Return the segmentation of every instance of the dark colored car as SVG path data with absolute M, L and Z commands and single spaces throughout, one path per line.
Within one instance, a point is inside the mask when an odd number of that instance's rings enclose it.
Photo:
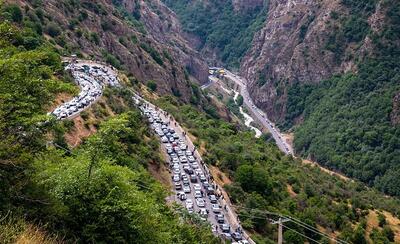
M 197 177 L 194 175 L 190 175 L 190 181 L 193 183 L 197 183 Z
M 230 226 L 227 224 L 224 224 L 220 225 L 220 227 L 222 231 L 222 232 L 227 233 L 231 232 L 230 231 Z
M 182 188 L 182 186 L 180 182 L 175 182 L 175 189 L 177 190 L 181 190 Z

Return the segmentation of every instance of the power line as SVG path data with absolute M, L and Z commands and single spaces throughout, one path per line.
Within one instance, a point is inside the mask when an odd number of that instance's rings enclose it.
M 289 229 L 301 235 L 306 238 L 311 240 L 317 243 L 321 243 L 315 240 L 310 237 L 308 237 L 305 235 L 297 231 L 296 231 L 293 229 L 286 226 L 281 223 L 281 225 L 288 229 Z M 262 219 L 262 220 L 266 219 L 270 221 L 274 221 L 273 219 L 269 218 L 265 218 L 258 216 L 242 214 L 239 214 L 240 217 L 240 215 L 250 217 L 257 219 Z M 337 242 L 339 242 L 331 238 L 330 239 L 335 241 Z M 294 222 L 292 222 L 296 224 L 298 223 Z M 278 215 L 276 214 L 274 213 L 274 215 Z M 319 233 L 317 234 L 321 234 L 323 233 Z M 290 218 L 289 220 L 291 220 Z
M 348 243 L 339 239 L 334 238 L 320 231 L 314 227 L 297 219 L 290 216 L 286 216 L 282 214 L 270 212 L 268 211 L 261 211 L 270 215 L 279 216 L 280 218 L 283 217 L 287 218 L 295 224 L 296 224 L 306 229 L 322 236 L 328 238 L 333 241 L 340 243 Z M 148 105 L 155 108 L 156 106 L 153 104 L 145 100 L 138 95 L 137 96 L 136 92 L 132 91 L 136 96 L 136 99 L 141 100 Z M 257 218 L 259 218 L 256 216 L 251 216 Z M 240 213 L 239 216 L 241 215 Z
M 65 151 L 71 153 L 71 154 L 76 156 L 77 155 L 70 150 L 61 146 L 54 142 L 49 142 L 49 144 L 51 144 L 56 147 Z
M 298 220 L 297 220 L 298 222 L 294 221 L 297 219 L 292 218 L 292 217 L 281 214 L 271 212 L 267 211 L 258 210 L 258 211 L 266 213 L 266 214 L 271 215 L 287 218 L 291 220 L 294 224 L 300 225 L 300 226 L 309 230 L 315 233 L 323 236 L 330 239 L 331 240 L 340 243 L 349 243 L 342 240 L 334 238 L 325 233 L 324 233 L 313 227 L 308 227 L 306 226 L 307 224 Z M 240 212 L 239 216 L 241 215 L 258 219 L 264 219 L 264 218 L 257 216 L 252 215 L 248 215 L 241 213 Z M 242 209 L 254 210 L 255 209 L 243 208 Z
M 344 243 L 342 244 L 348 243 L 348 242 L 332 237 L 327 234 L 320 231 L 314 227 L 311 226 L 299 220 L 289 216 L 278 213 L 271 212 L 264 210 L 257 210 L 255 211 L 264 212 L 264 214 L 265 214 L 277 216 L 290 219 L 293 223 L 299 225 L 304 228 L 309 230 L 315 233 L 323 236 L 331 240 L 340 243 Z M 251 215 L 247 215 L 242 213 L 237 214 L 240 216 L 241 215 L 249 217 L 251 217 L 259 219 L 265 219 L 258 216 Z M 243 207 L 239 207 L 237 208 L 253 211 L 256 209 L 252 209 Z
M 136 184 L 136 185 L 146 189 L 149 190 L 155 190 L 151 188 L 149 188 L 151 187 L 144 185 L 148 183 L 143 181 L 136 179 L 134 180 L 133 180 Z M 52 142 L 51 143 L 51 144 L 58 148 L 59 148 L 70 153 L 75 156 L 78 156 L 72 152 L 72 151 L 61 146 L 56 143 Z
M 322 243 L 310 237 L 308 237 L 305 235 L 293 229 L 288 227 L 285 225 L 281 224 L 281 225 L 290 230 L 310 240 L 315 242 L 316 243 L 317 243 L 321 244 Z
M 265 210 L 254 209 L 252 208 L 248 208 L 240 206 L 238 206 L 235 208 L 241 209 L 253 211 L 262 212 L 266 214 L 273 215 L 281 217 L 287 217 L 279 213 L 276 213 Z
M 339 243 L 348 243 L 344 241 L 339 239 L 334 238 L 325 233 L 322 232 L 315 228 L 310 226 L 305 223 L 295 219 L 296 218 L 288 217 L 292 222 L 301 226 L 304 228 L 309 230 L 315 233 L 319 234 L 323 236 Z
M 321 235 L 339 243 L 346 243 L 344 241 L 330 237 L 330 236 L 307 224 L 299 220 L 289 216 L 286 216 L 282 214 L 261 210 L 262 211 L 258 210 L 257 211 L 265 213 L 269 215 L 272 215 L 281 217 L 285 217 L 292 221 L 294 223 L 317 234 Z M 156 108 L 156 106 L 140 97 L 138 94 L 130 89 L 128 89 L 136 95 L 136 99 L 140 100 L 149 106 Z M 300 235 L 317 243 L 321 243 L 309 237 L 286 226 L 281 223 L 281 225 L 299 234 Z M 140 184 L 141 181 L 137 180 L 135 180 L 137 186 L 144 188 L 144 189 L 153 190 L 147 186 Z M 53 145 L 59 148 L 69 152 L 74 155 L 73 152 L 55 143 L 53 143 Z M 260 218 L 262 217 L 255 216 L 251 216 L 250 217 L 256 218 Z M 251 209 L 249 210 L 253 210 L 255 209 Z M 238 215 L 242 215 L 244 214 L 240 214 Z M 163 111 L 162 109 L 159 110 Z

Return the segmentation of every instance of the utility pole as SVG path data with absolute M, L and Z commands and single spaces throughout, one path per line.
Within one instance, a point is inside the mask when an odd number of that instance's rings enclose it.
M 280 217 L 278 220 L 279 221 L 273 221 L 272 224 L 278 224 L 278 244 L 282 244 L 283 242 L 283 228 L 282 224 L 285 222 L 290 221 L 289 219 L 284 218 L 284 219 Z

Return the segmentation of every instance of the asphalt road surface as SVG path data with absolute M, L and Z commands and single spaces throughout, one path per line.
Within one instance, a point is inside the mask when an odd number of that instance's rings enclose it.
M 212 85 L 212 84 L 218 80 L 217 78 L 211 75 L 209 75 L 208 78 L 208 82 L 205 84 L 201 86 L 202 91 L 203 90 L 207 88 Z
M 141 111 L 146 111 L 151 113 L 155 111 L 158 117 L 166 124 L 168 128 L 172 128 L 180 137 L 176 140 L 182 139 L 187 146 L 187 150 L 190 150 L 194 155 L 202 174 L 206 175 L 207 181 L 214 187 L 217 196 L 221 196 L 220 186 L 219 186 L 214 182 L 207 166 L 204 164 L 200 154 L 199 154 L 190 138 L 186 134 L 181 126 L 167 113 L 148 102 L 138 95 L 135 95 L 134 100 L 135 98 L 137 104 L 140 104 Z M 198 180 L 198 183 L 190 183 L 191 192 L 186 194 L 187 198 L 193 201 L 193 213 L 199 213 L 200 209 L 197 205 L 194 190 L 194 184 L 200 184 L 201 189 L 204 193 L 204 197 L 202 197 L 206 203 L 205 208 L 208 213 L 207 221 L 211 224 L 211 227 L 214 234 L 224 239 L 226 236 L 221 232 L 220 224 L 216 222 L 215 215 L 217 215 L 213 212 L 212 205 L 200 180 Z M 243 232 L 236 215 L 227 200 L 222 197 L 219 197 L 218 202 L 221 212 L 224 216 L 224 222 L 230 225 L 230 233 L 236 232 L 236 230 L 240 230 L 242 233 L 243 239 L 247 239 L 248 243 L 254 243 L 245 232 Z M 176 190 L 173 183 L 175 193 L 174 200 L 178 203 L 185 207 L 185 200 L 181 200 L 177 194 L 183 190 Z M 170 161 L 168 153 L 166 151 L 166 145 L 169 143 L 163 143 L 163 149 L 168 160 Z M 180 172 L 185 172 L 183 168 L 183 164 L 179 162 L 180 168 Z M 245 241 L 241 243 L 247 243 Z
M 269 131 L 273 137 L 279 149 L 286 154 L 290 154 L 293 155 L 293 150 L 289 144 L 285 142 L 280 132 L 275 126 L 267 117 L 265 113 L 256 107 L 251 98 L 249 94 L 247 89 L 245 80 L 242 78 L 226 70 L 225 69 L 226 73 L 225 77 L 235 82 L 240 88 L 239 94 L 242 95 L 245 104 L 251 115 L 253 119 L 261 123 L 261 125 Z
M 104 87 L 108 85 L 111 86 L 119 86 L 119 82 L 117 74 L 113 68 L 109 66 L 91 61 L 79 60 L 74 61 L 66 59 L 65 61 L 69 64 L 64 68 L 71 72 L 75 82 L 80 88 L 80 93 L 71 100 L 60 105 L 51 112 L 50 114 L 61 120 L 73 118 L 96 102 L 102 95 Z

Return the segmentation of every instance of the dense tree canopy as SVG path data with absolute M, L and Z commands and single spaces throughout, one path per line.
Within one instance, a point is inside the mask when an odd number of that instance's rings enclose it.
M 34 229 L 33 225 L 43 225 L 44 230 L 67 242 L 90 243 L 219 243 L 207 224 L 187 214 L 180 208 L 168 207 L 165 202 L 165 198 L 168 193 L 146 170 L 149 163 L 158 164 L 162 162 L 158 153 L 159 145 L 137 109 L 132 106 L 132 94 L 122 89 L 106 90 L 103 97 L 116 116 L 100 123 L 109 116 L 103 109 L 99 113 L 95 103 L 93 114 L 101 119 L 96 126 L 98 130 L 96 134 L 86 139 L 82 145 L 75 149 L 69 149 L 63 134 L 74 126 L 74 121 L 55 121 L 46 114 L 58 93 L 63 92 L 73 94 L 78 90 L 67 81 L 68 75 L 64 72 L 60 57 L 55 48 L 30 28 L 17 27 L 6 20 L 0 23 L 0 233 L 1 242 L 15 243 L 25 229 Z M 18 6 L 4 9 L 11 13 L 10 19 L 18 23 Z M 32 238 L 38 238 L 40 231 L 32 233 Z M 88 115 L 86 111 L 81 116 L 87 119 Z
M 250 48 L 254 33 L 261 28 L 266 18 L 268 6 L 255 8 L 247 11 L 235 11 L 231 1 L 218 1 L 214 0 L 207 3 L 202 1 L 172 0 L 163 0 L 177 14 L 183 25 L 185 31 L 196 36 L 201 41 L 201 45 L 200 49 L 206 46 L 217 49 L 221 60 L 229 66 L 238 68 L 241 58 L 245 55 L 246 51 Z
M 31 159 L 33 155 L 31 153 L 42 148 L 45 144 L 43 136 L 49 128 L 46 124 L 42 123 L 45 119 L 45 107 L 50 103 L 56 92 L 67 91 L 73 91 L 72 87 L 66 84 L 61 83 L 53 74 L 61 71 L 61 61 L 58 55 L 46 46 L 40 46 L 33 49 L 29 42 L 36 39 L 38 43 L 42 40 L 28 29 L 20 31 L 16 28 L 7 22 L 1 22 L 0 27 L 0 145 L 0 181 L 4 183 L 0 190 L 0 209 L 8 206 L 10 198 L 16 197 L 14 191 L 18 191 L 19 185 L 11 183 L 15 178 L 24 177 L 20 167 L 24 167 Z
M 196 227 L 177 220 L 177 213 L 172 212 L 164 203 L 166 195 L 162 188 L 152 178 L 146 170 L 147 164 L 153 160 L 161 161 L 156 153 L 158 147 L 157 143 L 152 145 L 143 141 L 143 135 L 151 137 L 149 128 L 145 127 L 139 112 L 129 112 L 104 122 L 101 126 L 99 131 L 70 156 L 66 156 L 62 151 L 51 150 L 44 152 L 35 160 L 34 169 L 34 180 L 37 186 L 47 194 L 47 201 L 55 203 L 49 207 L 39 210 L 45 213 L 49 222 L 55 226 L 63 226 L 62 230 L 67 237 L 85 242 L 103 242 L 154 243 L 187 243 L 195 240 L 217 242 L 205 223 Z
M 374 46 L 373 55 L 365 58 L 358 63 L 358 72 L 336 76 L 317 85 L 306 85 L 294 84 L 289 90 L 286 121 L 285 126 L 291 126 L 294 119 L 301 115 L 304 116 L 304 121 L 295 131 L 295 147 L 298 153 L 305 157 L 309 156 L 322 164 L 341 171 L 389 194 L 400 196 L 400 129 L 399 124 L 391 120 L 394 96 L 400 92 L 399 75 L 400 61 L 399 43 L 400 37 L 397 31 L 400 27 L 400 7 L 392 1 L 386 1 L 382 7 L 385 11 L 384 31 L 370 34 Z M 346 1 L 349 5 L 360 10 L 365 6 L 364 11 L 372 11 L 369 6 L 371 1 L 357 4 L 352 1 Z
M 191 106 L 187 105 L 181 105 L 171 97 L 164 97 L 156 102 L 170 113 L 187 128 L 192 135 L 198 139 L 194 143 L 203 150 L 205 163 L 217 166 L 233 179 L 233 183 L 225 186 L 239 213 L 240 219 L 244 227 L 263 234 L 254 237 L 257 243 L 270 243 L 272 237 L 275 233 L 276 228 L 272 227 L 267 220 L 270 216 L 266 215 L 265 210 L 293 216 L 314 227 L 318 225 L 330 230 L 344 233 L 340 237 L 349 241 L 358 238 L 356 229 L 366 217 L 369 211 L 375 209 L 385 209 L 398 216 L 400 204 L 398 200 L 386 197 L 381 193 L 367 188 L 362 183 L 345 181 L 325 173 L 315 167 L 303 165 L 300 160 L 296 160 L 282 154 L 275 145 L 268 143 L 263 138 L 255 139 L 253 132 L 243 131 L 239 126 L 200 112 Z M 321 236 L 293 224 L 288 227 L 308 236 L 322 241 Z M 296 239 L 298 236 L 294 231 L 286 233 L 288 239 Z M 376 234 L 380 237 L 384 236 L 383 229 Z

